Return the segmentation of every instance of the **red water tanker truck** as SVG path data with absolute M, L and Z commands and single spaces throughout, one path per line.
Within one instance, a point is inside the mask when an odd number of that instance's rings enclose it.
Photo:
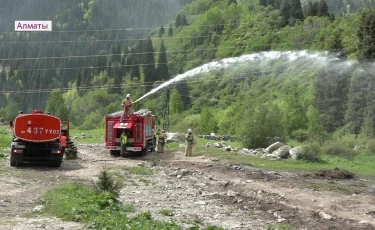
M 110 114 L 106 116 L 106 139 L 105 137 L 106 144 L 105 146 L 107 150 L 109 150 L 111 155 L 117 156 L 121 155 L 125 157 L 130 156 L 137 154 L 145 155 L 150 151 L 155 151 L 156 143 L 156 138 L 155 134 L 156 126 L 156 117 L 151 111 L 144 109 L 123 116 L 121 111 Z M 124 131 L 127 136 L 126 151 L 121 152 L 121 136 Z
M 46 162 L 55 167 L 60 167 L 63 157 L 62 148 L 60 142 L 60 136 L 63 131 L 69 139 L 69 121 L 62 121 L 57 117 L 40 111 L 34 110 L 34 112 L 27 114 L 20 113 L 11 123 L 11 128 L 13 132 L 13 137 L 11 145 L 10 162 L 11 166 L 21 165 L 25 162 Z

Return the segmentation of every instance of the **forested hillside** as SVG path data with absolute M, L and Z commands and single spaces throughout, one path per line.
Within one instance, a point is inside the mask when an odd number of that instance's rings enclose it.
M 212 71 L 172 85 L 135 104 L 136 108 L 145 107 L 153 110 L 159 117 L 160 125 L 165 124 L 164 115 L 169 105 L 171 128 L 178 131 L 191 127 L 198 133 L 214 132 L 243 136 L 254 135 L 246 144 L 250 146 L 264 146 L 266 137 L 273 136 L 322 140 L 331 135 L 364 135 L 369 138 L 375 136 L 375 108 L 372 97 L 375 85 L 371 76 L 373 70 L 370 64 L 375 56 L 375 35 L 372 29 L 375 14 L 373 10 L 358 11 L 370 5 L 370 1 L 356 1 L 346 2 L 345 9 L 350 5 L 350 10 L 343 14 L 343 6 L 322 0 L 312 2 L 296 0 L 275 1 L 271 0 L 195 0 L 183 7 L 189 0 L 167 5 L 157 1 L 111 1 L 110 5 L 105 1 L 83 1 L 59 2 L 57 7 L 46 4 L 31 15 L 33 5 L 22 5 L 25 9 L 14 7 L 15 1 L 5 4 L 0 15 L 14 27 L 14 19 L 52 19 L 55 30 L 51 33 L 2 33 L 0 44 L 3 70 L 0 75 L 1 99 L 0 104 L 5 118 L 10 119 L 19 110 L 44 109 L 71 121 L 73 125 L 85 129 L 101 127 L 105 114 L 121 109 L 120 104 L 124 94 L 131 93 L 137 99 L 156 86 L 176 75 L 211 61 L 246 54 L 256 54 L 253 59 L 230 68 Z M 24 16 L 10 16 L 19 11 Z M 10 27 L 4 27 L 2 31 L 13 31 Z
M 120 64 L 121 54 L 124 48 L 133 45 L 156 27 L 165 24 L 174 19 L 177 11 L 190 0 L 157 0 L 153 1 L 139 0 L 120 0 L 106 1 L 102 0 L 62 1 L 54 1 L 32 0 L 28 1 L 14 0 L 3 0 L 0 8 L 0 62 L 3 69 L 0 79 L 0 91 L 33 91 L 29 94 L 10 94 L 8 103 L 14 103 L 19 109 L 28 110 L 36 108 L 43 109 L 46 104 L 48 93 L 35 93 L 35 90 L 42 92 L 55 88 L 67 88 L 69 82 L 74 82 L 78 77 L 83 75 L 82 85 L 91 85 L 92 76 L 104 70 L 113 71 L 119 71 L 119 67 L 111 67 Z M 53 31 L 46 33 L 14 33 L 14 20 L 53 20 Z M 5 106 L 5 100 L 1 98 L 0 107 Z M 3 93 L 0 97 L 5 97 Z

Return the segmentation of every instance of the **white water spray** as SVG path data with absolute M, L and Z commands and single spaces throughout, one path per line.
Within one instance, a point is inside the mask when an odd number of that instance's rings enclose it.
M 314 52 L 316 53 L 310 53 L 304 50 L 305 51 L 276 51 L 262 52 L 244 55 L 238 57 L 226 58 L 218 61 L 214 61 L 195 68 L 184 73 L 176 76 L 174 78 L 163 83 L 138 99 L 134 102 L 137 102 L 171 84 L 193 77 L 203 73 L 207 73 L 213 71 L 230 68 L 240 64 L 244 64 L 248 62 L 270 61 L 282 58 L 284 58 L 289 61 L 295 61 L 302 58 L 307 59 L 311 59 L 315 61 L 318 61 L 321 65 L 325 65 L 332 61 L 339 60 L 338 58 L 328 55 L 328 53 Z

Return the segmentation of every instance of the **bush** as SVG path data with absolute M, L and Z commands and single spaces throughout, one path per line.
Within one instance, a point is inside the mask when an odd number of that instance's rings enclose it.
M 104 170 L 100 172 L 99 176 L 99 180 L 96 182 L 94 184 L 95 191 L 99 194 L 102 193 L 111 193 L 116 197 L 120 196 L 119 195 L 119 192 L 121 188 L 121 184 L 119 181 L 115 181 L 115 180 L 112 175 L 109 174 L 107 170 Z
M 304 146 L 303 145 L 304 152 L 297 157 L 298 160 L 302 160 L 310 162 L 317 162 L 321 161 L 320 156 L 319 156 L 321 151 L 320 146 L 316 143 L 310 143 Z
M 330 142 L 326 142 L 323 147 L 323 151 L 327 154 L 333 156 L 339 156 L 351 159 L 357 155 L 359 153 L 357 152 L 351 148 L 346 146 L 344 143 L 337 141 L 328 141 Z
M 309 137 L 308 136 L 308 132 L 306 130 L 298 129 L 300 130 L 296 130 L 292 132 L 292 138 L 297 140 L 298 141 L 302 143 L 303 142 L 307 141 Z
M 366 146 L 366 150 L 367 149 L 369 153 L 374 154 L 375 154 L 375 141 L 374 139 L 370 139 L 372 140 L 369 140 Z
M 67 147 L 64 154 L 65 155 L 65 159 L 68 160 L 73 160 L 78 158 L 78 151 L 74 143 L 74 142 L 69 139 L 67 142 Z

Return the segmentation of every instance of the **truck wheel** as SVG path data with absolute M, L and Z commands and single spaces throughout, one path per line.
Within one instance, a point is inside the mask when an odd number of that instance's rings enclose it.
M 51 168 L 52 167 L 60 167 L 62 162 L 62 160 L 57 160 L 50 163 Z
M 116 150 L 110 150 L 110 155 L 112 156 L 116 156 L 116 157 L 120 156 L 120 151 Z
M 149 148 L 149 143 L 147 142 L 145 147 L 141 152 L 141 156 L 143 156 L 147 155 Z
M 16 166 L 16 161 L 14 160 L 12 154 L 10 157 L 10 166 L 12 167 Z
M 126 147 L 127 146 L 123 145 L 122 144 L 121 149 L 120 155 L 123 157 L 127 157 L 131 156 L 131 153 L 126 151 Z

